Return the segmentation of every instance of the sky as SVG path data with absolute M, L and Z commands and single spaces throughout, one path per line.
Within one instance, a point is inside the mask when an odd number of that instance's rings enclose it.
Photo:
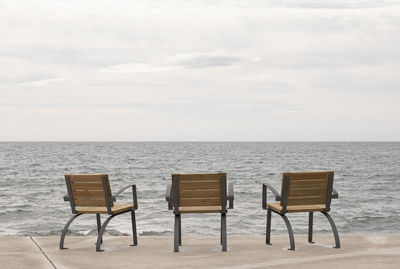
M 0 141 L 400 141 L 400 1 L 386 0 L 376 1 L 364 0 L 250 0 L 244 1 L 134 0 L 28 0 L 0 0 Z

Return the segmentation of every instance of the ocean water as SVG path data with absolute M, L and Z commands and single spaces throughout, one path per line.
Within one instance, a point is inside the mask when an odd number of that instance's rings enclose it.
M 400 142 L 245 142 L 20 142 L 0 142 L 0 236 L 47 235 L 60 235 L 64 225 L 71 216 L 70 203 L 62 201 L 66 190 L 64 174 L 81 173 L 109 173 L 112 191 L 116 191 L 127 183 L 137 184 L 138 196 L 137 226 L 139 235 L 173 235 L 173 214 L 168 210 L 164 195 L 166 186 L 171 180 L 171 173 L 226 172 L 228 181 L 235 184 L 235 208 L 228 212 L 228 234 L 239 234 L 260 235 L 265 234 L 266 211 L 261 208 L 261 184 L 268 181 L 280 191 L 281 173 L 293 171 L 335 170 L 334 186 L 341 196 L 332 202 L 331 213 L 338 227 L 339 233 L 399 233 L 400 215 Z M 183 234 L 218 234 L 220 217 L 216 214 L 184 215 L 182 219 Z M 86 234 L 97 228 L 94 214 L 78 218 L 70 227 L 71 234 Z M 113 218 L 107 228 L 115 233 L 131 233 L 129 213 Z M 295 233 L 307 233 L 307 213 L 288 214 Z M 315 214 L 314 233 L 327 233 L 331 230 L 328 221 L 320 214 Z M 286 228 L 280 217 L 273 213 L 272 234 L 286 234 Z M 131 202 L 131 194 L 128 190 L 117 202 Z

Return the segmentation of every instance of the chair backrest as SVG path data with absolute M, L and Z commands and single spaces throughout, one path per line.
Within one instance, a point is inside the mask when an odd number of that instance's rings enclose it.
M 108 175 L 106 174 L 101 174 L 97 175 L 65 175 L 65 179 L 68 191 L 72 212 L 76 213 L 75 207 L 106 207 L 111 211 L 110 207 L 114 207 L 113 206 L 111 190 Z
M 286 211 L 286 206 L 292 206 L 321 205 L 325 205 L 325 211 L 330 211 L 331 198 L 333 185 L 334 171 L 323 171 L 321 172 L 305 172 L 283 173 L 282 177 L 281 200 L 281 204 L 283 211 Z
M 221 206 L 223 212 L 226 212 L 226 198 L 227 194 L 226 185 L 226 173 L 211 173 L 207 174 L 172 174 L 172 191 L 174 210 L 175 212 L 179 211 L 179 207 L 202 206 Z

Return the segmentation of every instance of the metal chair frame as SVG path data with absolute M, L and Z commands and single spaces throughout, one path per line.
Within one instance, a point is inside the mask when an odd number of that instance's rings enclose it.
M 181 213 L 179 210 L 179 198 L 178 179 L 177 175 L 172 175 L 172 185 L 167 183 L 166 194 L 166 200 L 168 203 L 168 209 L 173 211 L 175 216 L 174 221 L 174 252 L 179 252 L 179 247 L 182 243 L 181 228 Z M 222 246 L 222 251 L 227 251 L 227 232 L 226 223 L 227 203 L 228 201 L 228 209 L 234 209 L 234 187 L 231 182 L 228 186 L 228 195 L 226 189 L 226 174 L 221 172 L 221 216 L 220 239 L 220 243 Z
M 102 184 L 104 192 L 107 210 L 109 217 L 101 225 L 101 220 L 100 213 L 77 213 L 76 208 L 74 202 L 73 194 L 70 181 L 70 176 L 66 175 L 65 177 L 68 193 L 69 194 L 64 196 L 64 201 L 69 201 L 70 203 L 72 213 L 74 214 L 65 225 L 60 239 L 59 248 L 60 250 L 69 249 L 64 247 L 64 243 L 65 237 L 69 227 L 74 220 L 78 217 L 84 214 L 96 214 L 97 228 L 98 234 L 96 244 L 96 251 L 101 253 L 101 245 L 103 242 L 103 235 L 106 228 L 109 222 L 115 217 L 122 214 L 126 213 L 131 212 L 132 231 L 133 243 L 131 246 L 135 246 L 138 244 L 135 212 L 138 208 L 136 186 L 131 184 L 125 186 L 119 190 L 113 195 L 110 198 L 109 194 L 111 191 L 108 186 L 107 181 L 107 176 L 105 175 L 102 176 Z M 112 202 L 115 202 L 117 197 L 124 191 L 129 188 L 133 189 L 132 190 L 132 198 L 134 207 L 130 210 L 125 211 L 116 213 L 112 213 Z
M 271 245 L 270 239 L 271 237 L 271 212 L 278 214 L 284 221 L 289 235 L 290 247 L 288 250 L 295 250 L 295 243 L 293 231 L 292 227 L 289 220 L 286 216 L 288 196 L 288 191 L 290 179 L 289 175 L 283 178 L 283 182 L 282 197 L 270 184 L 266 183 L 262 184 L 262 209 L 267 210 L 266 233 L 266 244 Z M 326 204 L 326 208 L 320 212 L 327 218 L 331 226 L 335 241 L 335 245 L 334 248 L 340 248 L 340 241 L 338 232 L 335 223 L 329 213 L 330 209 L 331 199 L 337 199 L 339 195 L 337 191 L 333 187 L 333 173 L 328 175 L 328 186 Z M 267 188 L 271 191 L 275 198 L 275 201 L 281 201 L 282 208 L 282 212 L 277 212 L 267 207 Z M 313 212 L 309 212 L 308 238 L 308 242 L 313 243 Z

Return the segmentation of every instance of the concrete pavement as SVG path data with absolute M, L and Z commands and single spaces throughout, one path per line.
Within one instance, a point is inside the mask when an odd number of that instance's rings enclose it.
M 271 241 L 273 245 L 265 245 L 265 236 L 228 236 L 228 252 L 222 252 L 219 243 L 219 236 L 183 236 L 179 254 L 173 252 L 173 236 L 145 236 L 139 237 L 139 245 L 131 248 L 131 236 L 105 236 L 102 248 L 105 252 L 95 252 L 95 246 L 96 236 L 67 236 L 65 242 L 66 250 L 58 250 L 59 237 L 0 237 L 0 268 L 98 268 L 221 268 L 244 269 L 269 268 L 330 268 L 334 269 L 341 268 L 400 268 L 400 235 L 341 235 L 342 249 L 332 249 L 334 242 L 333 235 L 314 235 L 315 244 L 307 244 L 307 235 L 295 235 L 296 245 L 296 251 L 288 251 L 289 241 L 287 235 L 272 236 Z

